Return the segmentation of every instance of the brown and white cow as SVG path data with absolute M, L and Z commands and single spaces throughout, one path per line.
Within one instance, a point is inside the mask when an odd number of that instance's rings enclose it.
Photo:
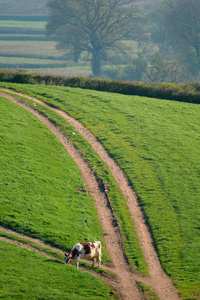
M 70 253 L 65 253 L 65 264 L 68 264 L 72 258 L 76 263 L 76 267 L 78 270 L 79 266 L 79 262 L 81 258 L 85 259 L 89 259 L 93 258 L 93 262 L 92 267 L 93 267 L 96 261 L 97 258 L 98 260 L 98 266 L 100 266 L 101 262 L 101 242 L 99 241 L 94 241 L 96 242 L 91 242 L 79 243 L 73 246 Z

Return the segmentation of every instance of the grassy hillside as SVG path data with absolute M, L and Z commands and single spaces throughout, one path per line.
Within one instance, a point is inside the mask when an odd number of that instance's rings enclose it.
M 1 98 L 0 103 L 1 125 L 1 154 L 0 158 L 1 162 L 1 184 L 0 191 L 1 197 L 0 224 L 18 231 L 41 239 L 46 242 L 56 245 L 63 249 L 69 250 L 78 240 L 102 240 L 102 232 L 92 200 L 87 193 L 80 192 L 80 190 L 84 190 L 84 186 L 80 171 L 53 134 L 33 116 L 23 109 L 5 99 Z M 74 230 L 74 224 L 76 224 L 76 230 Z
M 92 131 L 124 170 L 135 190 L 143 209 L 152 232 L 159 257 L 166 272 L 172 276 L 181 292 L 183 299 L 198 299 L 200 276 L 199 272 L 200 266 L 200 245 L 199 226 L 200 204 L 198 197 L 200 190 L 199 176 L 200 170 L 200 152 L 199 148 L 200 126 L 200 110 L 198 105 L 134 96 L 129 96 L 70 88 L 46 86 L 16 85 L 17 89 L 37 96 L 45 101 L 66 111 L 84 124 L 88 129 Z
M 33 101 L 23 98 L 19 96 L 14 95 L 22 101 L 36 109 L 44 115 L 62 131 L 64 135 L 72 141 L 81 153 L 85 160 L 87 160 L 91 168 L 94 172 L 99 181 L 104 184 L 105 188 L 110 185 L 110 188 L 107 194 L 111 202 L 114 211 L 120 225 L 121 230 L 123 237 L 125 253 L 129 262 L 134 269 L 145 274 L 148 274 L 147 266 L 140 248 L 138 242 L 135 232 L 126 203 L 126 201 L 121 192 L 116 184 L 114 179 L 109 169 L 98 156 L 91 147 L 72 126 L 66 124 L 66 121 L 64 120 L 54 112 L 38 104 L 35 107 L 35 103 Z M 77 230 L 79 233 L 79 228 L 80 224 L 74 228 L 73 235 Z M 5 221 L 3 216 L 2 222 Z M 76 134 L 72 134 L 74 130 Z M 11 229 L 14 224 L 11 225 Z
M 0 264 L 1 280 L 0 299 L 38 299 L 64 299 L 68 300 L 81 299 L 89 299 L 93 300 L 100 299 L 113 299 L 110 295 L 111 290 L 105 283 L 89 274 L 68 266 L 65 266 L 56 260 L 52 260 L 14 245 L 10 245 L 0 241 L 0 258 L 1 262 Z
M 87 241 L 100 239 L 103 243 L 102 232 L 92 200 L 87 193 L 83 192 L 85 188 L 78 168 L 58 141 L 40 121 L 20 107 L 1 97 L 0 102 L 1 128 L 0 133 L 1 153 L 0 157 L 1 169 L 0 194 L 0 224 L 4 226 L 40 239 L 51 244 L 69 251 L 73 245 L 79 240 Z M 5 299 L 81 299 L 83 295 L 88 299 L 111 299 L 111 289 L 102 281 L 90 275 L 65 266 L 57 261 L 51 260 L 16 246 L 0 242 L 0 265 L 1 279 L 0 298 Z M 109 259 L 103 248 L 103 260 Z M 64 255 L 58 257 L 64 260 Z M 23 243 L 23 239 L 17 239 Z M 10 238 L 7 234 L 2 235 Z

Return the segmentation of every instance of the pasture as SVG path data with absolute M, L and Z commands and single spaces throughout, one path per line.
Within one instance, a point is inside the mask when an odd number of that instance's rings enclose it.
M 101 280 L 89 274 L 71 267 L 65 266 L 55 259 L 49 259 L 38 254 L 39 253 L 34 253 L 15 245 L 11 245 L 0 241 L 0 254 L 1 260 L 0 269 L 1 273 L 0 294 L 0 298 L 5 299 L 65 299 L 69 300 L 80 299 L 89 299 L 94 300 L 99 299 L 114 299 L 111 295 L 111 289 Z
M 47 22 L 41 21 L 24 21 L 8 20 L 0 20 L 0 27 L 13 28 L 28 28 L 41 29 L 45 30 L 45 23 Z
M 99 181 L 103 183 L 105 186 L 109 186 L 108 195 L 112 206 L 116 216 L 120 224 L 121 230 L 123 234 L 123 238 L 125 251 L 128 260 L 132 267 L 137 270 L 145 274 L 148 274 L 147 266 L 140 248 L 138 243 L 133 224 L 130 217 L 130 214 L 127 208 L 126 202 L 124 198 L 108 168 L 99 157 L 91 147 L 79 133 L 71 126 L 66 124 L 66 121 L 55 113 L 44 107 L 38 104 L 35 108 L 35 103 L 28 99 L 15 95 L 19 99 L 35 109 L 36 107 L 39 112 L 45 116 L 61 130 L 66 137 L 72 141 L 82 155 L 85 160 L 89 163 L 90 167 L 94 172 Z M 75 134 L 72 133 L 75 131 Z
M 49 41 L 29 41 L 23 42 L 19 41 L 15 40 L 17 41 L 1 41 L 1 55 L 6 54 L 12 56 L 16 55 L 16 57 L 26 57 L 30 56 L 31 57 L 39 57 L 37 56 L 45 57 L 45 55 L 49 57 L 54 57 L 54 59 L 60 56 L 60 52 L 56 51 L 55 48 L 55 42 Z
M 58 52 L 55 48 L 56 43 L 47 39 L 45 31 L 46 18 L 40 21 L 37 20 L 37 17 L 33 18 L 23 17 L 16 19 L 14 15 L 13 18 L 9 15 L 7 20 L 5 16 L 0 19 L 0 41 L 1 39 L 0 66 L 3 68 L 10 68 L 15 69 L 19 68 L 30 69 L 43 68 L 41 69 L 56 68 L 61 68 L 66 67 L 66 62 L 64 58 L 62 58 L 62 53 Z
M 0 224 L 6 227 L 30 236 L 39 238 L 45 242 L 69 251 L 74 243 L 80 240 L 85 241 L 99 239 L 103 240 L 101 227 L 99 223 L 92 199 L 87 193 L 78 168 L 55 137 L 34 116 L 1 97 L 0 101 L 1 121 L 1 131 L 0 135 L 1 145 L 1 203 Z M 74 273 L 73 268 L 66 268 L 56 260 L 49 260 L 27 250 L 1 242 L 0 250 L 1 270 L 1 286 L 0 297 L 7 299 L 13 298 L 28 299 L 48 299 L 81 299 L 82 295 L 90 299 L 111 299 L 111 289 L 102 281 L 84 272 Z M 42 248 L 38 245 L 30 242 L 27 244 L 63 260 L 65 256 Z M 9 234 L 2 233 L 0 235 L 23 243 L 27 243 L 24 239 L 15 237 Z M 103 257 L 104 261 L 109 260 L 104 248 Z M 82 263 L 86 269 L 87 264 Z M 5 255 L 10 256 L 5 260 Z M 93 287 L 89 286 L 92 282 Z M 98 272 L 102 272 L 101 268 Z
M 65 111 L 77 119 L 97 137 L 125 172 L 134 188 L 144 212 L 153 236 L 156 248 L 163 267 L 168 274 L 174 279 L 174 284 L 178 287 L 183 299 L 198 299 L 200 282 L 200 243 L 199 226 L 200 204 L 198 198 L 200 187 L 199 181 L 200 159 L 199 141 L 200 133 L 200 114 L 199 105 L 134 96 L 129 96 L 85 90 L 62 87 L 31 85 L 11 85 L 17 90 L 34 95 L 44 101 Z
M 46 37 L 46 33 L 45 29 L 47 17 L 43 16 L 39 17 L 40 16 L 0 16 L 0 39 L 1 43 L 0 56 L 0 68 L 17 69 L 23 69 L 30 72 L 33 70 L 41 74 L 52 74 L 70 76 L 83 75 L 88 77 L 91 73 L 88 63 L 82 62 L 82 66 L 79 64 L 78 70 L 75 63 L 68 57 L 68 58 L 61 52 L 56 49 L 56 43 L 50 39 Z
M 1 202 L 0 219 L 1 225 L 23 233 L 33 237 L 37 237 L 44 241 L 59 247 L 65 250 L 70 250 L 71 246 L 84 237 L 85 241 L 92 240 L 96 240 L 102 237 L 102 231 L 98 221 L 92 198 L 85 192 L 79 192 L 85 189 L 80 172 L 73 160 L 68 156 L 65 150 L 53 135 L 37 119 L 21 108 L 1 98 L 1 164 L 2 175 L 1 176 L 1 199 L 5 200 Z M 74 223 L 76 223 L 76 230 L 74 230 Z

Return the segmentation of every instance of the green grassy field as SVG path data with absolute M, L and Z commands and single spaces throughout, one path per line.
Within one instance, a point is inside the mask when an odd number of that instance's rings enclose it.
M 103 240 L 102 232 L 92 200 L 87 193 L 79 192 L 85 188 L 78 168 L 52 133 L 31 114 L 18 106 L 0 97 L 1 127 L 0 133 L 1 153 L 0 159 L 1 163 L 0 212 L 0 224 L 17 231 L 37 238 L 66 250 L 70 250 L 73 244 L 80 240 Z M 43 258 L 39 255 L 12 245 L 1 242 L 0 251 L 0 268 L 1 272 L 0 295 L 2 299 L 56 299 L 82 299 L 83 294 L 87 299 L 111 299 L 111 289 L 101 281 L 88 274 L 77 272 L 57 262 Z M 56 254 L 49 250 L 42 249 L 40 246 L 1 232 L 1 235 L 28 244 L 63 260 L 65 255 Z M 103 248 L 103 261 L 109 260 L 107 254 Z M 81 263 L 87 268 L 87 264 Z M 102 273 L 101 268 L 98 272 Z
M 44 57 L 47 56 L 60 57 L 61 53 L 55 50 L 55 46 L 56 46 L 55 42 L 49 41 L 43 42 L 45 41 L 26 41 L 22 43 L 21 41 L 1 41 L 1 53 L 6 54 L 4 53 L 9 54 L 14 56 L 14 54 L 21 55 L 21 56 L 25 55 L 25 58 L 28 54 L 29 55 L 33 57 L 33 55 L 40 55 Z
M 11 57 L 7 58 L 9 61 L 10 66 L 11 65 L 16 65 L 14 64 L 21 65 L 28 65 L 26 66 L 32 65 L 36 65 L 40 66 L 45 65 L 51 67 L 51 66 L 56 64 L 59 65 L 66 65 L 66 64 L 59 60 L 44 59 L 34 58 L 17 57 Z M 0 57 L 0 64 L 5 64 L 5 57 Z
M 127 207 L 126 202 L 114 180 L 108 168 L 101 160 L 88 143 L 75 131 L 76 135 L 72 134 L 75 129 L 71 126 L 66 124 L 66 121 L 55 113 L 48 109 L 38 104 L 37 103 L 36 107 L 32 101 L 18 96 L 15 96 L 34 108 L 44 115 L 56 125 L 63 133 L 67 138 L 70 138 L 79 150 L 79 151 L 88 162 L 91 168 L 94 172 L 99 181 L 103 182 L 105 186 L 110 186 L 108 194 L 117 218 L 120 224 L 120 227 L 123 235 L 124 245 L 125 251 L 128 259 L 133 268 L 145 274 L 148 274 L 147 266 L 140 248 L 134 231 L 134 227 Z M 79 230 L 76 226 L 75 229 Z
M 1 43 L 0 56 L 0 67 L 5 68 L 9 68 L 14 69 L 18 68 L 23 69 L 44 69 L 47 74 L 49 68 L 54 70 L 54 69 L 66 67 L 66 60 L 61 58 L 63 54 L 59 52 L 55 49 L 56 43 L 48 40 L 45 32 L 46 21 L 39 21 L 35 20 L 29 21 L 24 17 L 25 19 L 20 20 L 16 20 L 15 17 L 8 16 L 6 20 L 5 16 L 0 22 L 0 39 Z M 55 60 L 58 58 L 60 60 Z
M 25 21 L 9 20 L 0 20 L 0 27 L 15 28 L 30 28 L 41 29 L 45 29 L 46 22 L 42 21 L 41 22 L 37 21 Z
M 200 169 L 200 152 L 199 148 L 200 124 L 200 110 L 198 105 L 134 96 L 128 96 L 77 89 L 47 86 L 22 85 L 15 87 L 19 90 L 36 95 L 47 102 L 57 106 L 66 111 L 84 124 L 89 130 L 93 132 L 123 169 L 132 184 L 141 204 L 152 232 L 158 254 L 164 269 L 174 280 L 179 289 L 183 299 L 198 299 L 200 282 L 200 243 L 199 226 L 200 204 L 198 198 L 200 187 L 199 179 Z
M 111 295 L 111 290 L 103 281 L 96 278 L 89 274 L 64 265 L 58 261 L 53 259 L 49 259 L 40 255 L 21 248 L 15 245 L 10 245 L 0 241 L 0 256 L 1 260 L 0 269 L 1 273 L 0 292 L 0 299 L 65 299 L 69 300 L 78 299 L 95 299 L 114 299 Z
M 78 191 L 84 189 L 84 185 L 78 168 L 55 137 L 34 117 L 23 109 L 1 97 L 1 141 L 1 199 L 0 221 L 1 225 L 11 228 L 16 231 L 26 233 L 32 236 L 60 247 L 60 248 L 68 250 L 79 240 L 102 240 L 102 232 L 92 200 L 87 193 L 82 193 Z M 74 224 L 76 224 L 76 230 L 74 230 Z

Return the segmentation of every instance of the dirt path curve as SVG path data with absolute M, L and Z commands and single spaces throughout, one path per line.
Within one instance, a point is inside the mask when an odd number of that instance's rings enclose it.
M 127 200 L 128 205 L 133 219 L 136 226 L 137 233 L 139 237 L 141 246 L 149 267 L 150 278 L 135 274 L 130 270 L 130 266 L 128 265 L 124 256 L 120 233 L 117 227 L 113 227 L 113 222 L 114 217 L 109 209 L 107 205 L 107 199 L 104 193 L 99 190 L 98 184 L 92 172 L 82 158 L 71 142 L 65 138 L 61 132 L 47 119 L 31 108 L 14 98 L 3 93 L 0 94 L 11 101 L 16 103 L 32 113 L 51 130 L 64 146 L 69 154 L 73 159 L 81 170 L 83 178 L 90 192 L 94 199 L 99 218 L 101 222 L 104 232 L 104 236 L 106 247 L 114 265 L 114 269 L 112 271 L 117 275 L 119 282 L 119 288 L 122 298 L 128 300 L 136 300 L 143 299 L 137 287 L 136 281 L 141 281 L 153 288 L 161 300 L 167 300 L 169 299 L 176 300 L 180 299 L 176 290 L 173 286 L 170 278 L 166 275 L 162 269 L 155 250 L 153 244 L 150 233 L 145 223 L 145 219 L 138 204 L 136 196 L 123 172 L 102 146 L 91 133 L 78 122 L 62 111 L 50 107 L 38 99 L 14 92 L 13 93 L 30 99 L 53 110 L 63 117 L 68 122 L 86 139 L 101 158 L 108 166 Z

